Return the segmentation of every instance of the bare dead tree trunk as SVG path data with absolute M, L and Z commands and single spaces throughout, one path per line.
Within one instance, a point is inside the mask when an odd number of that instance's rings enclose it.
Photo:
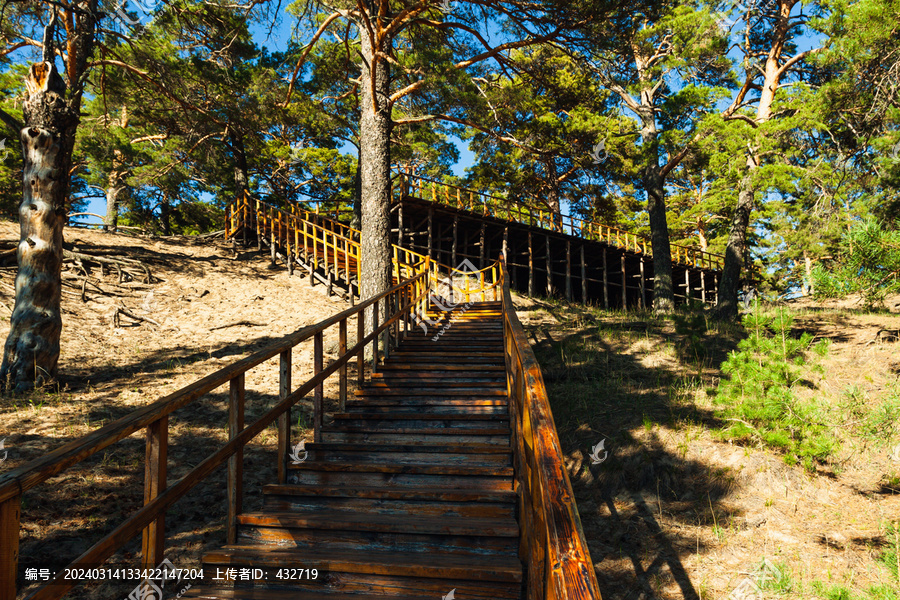
M 20 241 L 17 252 L 18 266 L 15 307 L 10 319 L 10 330 L 5 345 L 0 377 L 5 389 L 20 392 L 56 378 L 62 325 L 60 310 L 62 249 L 72 150 L 79 118 L 80 94 L 67 101 L 64 97 L 65 85 L 50 61 L 32 64 L 26 79 L 28 96 L 24 106 L 25 126 L 20 135 L 24 158 L 23 200 L 19 208 L 20 226 Z
M 363 62 L 360 90 L 360 174 L 361 196 L 361 251 L 362 271 L 361 294 L 364 299 L 384 292 L 389 287 L 391 274 L 390 229 L 390 137 L 392 124 L 389 99 L 390 76 L 388 63 L 384 60 L 376 60 L 375 42 L 366 28 L 361 26 L 360 33 Z M 371 325 L 367 322 L 367 332 Z

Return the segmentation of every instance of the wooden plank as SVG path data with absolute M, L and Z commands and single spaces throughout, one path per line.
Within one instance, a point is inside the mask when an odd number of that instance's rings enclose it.
M 0 502 L 0 600 L 15 600 L 19 549 L 19 542 L 21 515 L 21 496 L 17 495 Z
M 285 483 L 287 461 L 290 450 L 291 416 L 290 409 L 283 414 L 279 416 L 277 425 L 278 447 L 277 457 L 278 465 L 278 482 Z M 291 393 L 292 364 L 292 351 L 289 347 L 280 353 L 279 362 L 279 399 L 283 400 Z M 317 335 L 321 335 L 320 331 Z
M 347 377 L 348 373 L 347 365 L 345 364 L 339 368 L 339 398 L 341 411 L 345 410 L 347 397 L 348 385 Z M 347 352 L 347 318 L 340 320 L 339 327 L 339 355 L 342 356 Z
M 567 301 L 571 302 L 573 299 L 573 293 L 571 277 L 571 242 L 567 238 L 566 243 L 566 261 L 565 284 L 565 292 Z
M 322 442 L 322 427 L 324 415 L 324 402 L 323 385 L 321 382 L 315 387 L 314 396 L 314 441 L 318 442 Z M 319 375 L 323 370 L 323 333 L 320 331 L 315 334 L 314 338 L 313 361 L 313 370 L 314 376 Z
M 546 251 L 545 258 L 545 264 L 547 276 L 546 290 L 547 296 L 552 296 L 553 293 L 552 268 L 551 249 L 550 236 L 545 233 L 545 247 Z
M 167 487 L 168 416 L 164 416 L 147 427 L 146 440 L 145 465 L 144 503 L 146 505 L 157 498 Z M 155 568 L 164 558 L 165 530 L 165 513 L 161 512 L 143 529 L 142 542 L 142 568 L 147 569 Z
M 588 283 L 586 273 L 586 268 L 584 244 L 583 242 L 580 246 L 581 277 L 581 288 L 582 286 L 581 294 L 582 304 L 587 306 L 588 300 Z
M 242 511 L 243 485 L 243 448 L 239 448 L 228 460 L 227 479 L 227 494 L 226 539 L 228 544 L 234 544 L 237 539 L 237 517 Z M 229 438 L 233 439 L 244 428 L 245 381 L 245 377 L 243 372 L 230 381 L 228 425 L 229 429 Z

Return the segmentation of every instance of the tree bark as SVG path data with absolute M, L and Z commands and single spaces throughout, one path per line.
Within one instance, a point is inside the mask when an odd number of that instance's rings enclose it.
M 118 149 L 114 151 L 113 163 L 108 178 L 108 186 L 106 190 L 106 216 L 104 230 L 108 232 L 117 232 L 118 216 L 118 196 L 124 186 L 122 185 L 125 172 L 122 168 L 124 161 L 122 152 Z
M 64 98 L 65 85 L 51 62 L 33 63 L 26 78 L 28 96 L 24 106 L 25 127 L 20 134 L 24 158 L 23 199 L 19 208 L 20 226 L 20 241 L 17 252 L 16 298 L 0 372 L 0 381 L 7 390 L 18 392 L 52 381 L 57 374 L 62 324 L 60 311 L 63 232 L 67 209 L 66 204 L 70 180 L 71 154 L 79 121 L 80 95 L 68 100 Z
M 390 282 L 391 272 L 390 229 L 390 137 L 392 125 L 389 98 L 390 73 L 388 63 L 383 60 L 376 60 L 375 41 L 364 26 L 360 26 L 361 52 L 363 60 L 360 91 L 360 148 L 361 224 L 361 295 L 363 299 L 370 298 L 387 290 Z M 390 45 L 389 41 L 382 40 L 383 45 Z M 367 318 L 367 330 L 372 326 Z M 376 15 L 378 11 L 369 11 L 372 16 Z
M 747 231 L 755 200 L 755 192 L 752 182 L 753 173 L 758 165 L 752 153 L 748 153 L 747 162 L 747 173 L 741 182 L 738 200 L 734 213 L 725 255 L 722 273 L 719 283 L 717 294 L 717 303 L 715 311 L 717 317 L 724 320 L 736 319 L 738 313 L 738 294 L 741 284 L 741 276 L 748 250 L 747 241 Z
M 641 132 L 646 161 L 642 176 L 642 184 L 647 195 L 654 277 L 653 307 L 656 312 L 671 312 L 674 308 L 674 292 L 670 243 L 666 212 L 664 180 L 659 162 L 659 146 L 653 109 L 651 105 L 646 107 L 646 114 L 642 114 L 643 127 Z

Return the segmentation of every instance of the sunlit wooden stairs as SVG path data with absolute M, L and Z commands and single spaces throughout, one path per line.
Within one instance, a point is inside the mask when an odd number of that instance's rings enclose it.
M 207 554 L 203 560 L 206 582 L 189 590 L 182 598 L 278 600 L 386 598 L 416 600 L 450 598 L 487 600 L 520 598 L 523 573 L 518 554 L 519 539 L 510 440 L 510 425 L 504 363 L 500 302 L 480 302 L 463 311 L 461 306 L 440 327 L 413 331 L 379 368 L 370 381 L 323 430 L 323 442 L 306 444 L 307 460 L 289 467 L 287 483 L 265 486 L 263 510 L 238 517 L 238 543 Z M 232 583 L 211 581 L 218 568 L 264 568 L 267 579 Z M 293 580 L 277 579 L 278 569 L 296 569 Z M 316 568 L 318 577 L 310 579 L 311 570 Z M 434 339 L 444 325 L 450 326 Z

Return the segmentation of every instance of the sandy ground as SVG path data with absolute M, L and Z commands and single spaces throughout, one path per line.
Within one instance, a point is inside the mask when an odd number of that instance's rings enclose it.
M 303 326 L 317 322 L 350 306 L 335 296 L 328 298 L 322 285 L 311 288 L 308 278 L 290 277 L 283 266 L 271 267 L 267 257 L 252 251 L 233 252 L 230 244 L 182 238 L 153 238 L 116 235 L 71 228 L 65 234 L 67 249 L 103 256 L 123 256 L 142 261 L 150 270 L 154 281 L 149 284 L 139 277 L 120 283 L 117 274 L 86 262 L 91 284 L 81 300 L 82 271 L 67 262 L 63 275 L 73 278 L 63 294 L 63 330 L 58 384 L 26 396 L 0 398 L 0 437 L 9 456 L 0 465 L 0 473 L 19 466 L 260 349 Z M 24 495 L 21 550 L 24 566 L 57 568 L 70 561 L 142 504 L 143 436 L 138 432 Z M 222 544 L 224 473 L 223 469 L 174 506 L 179 516 L 170 519 L 167 541 L 171 558 L 196 567 L 201 551 Z M 217 448 L 226 438 L 227 385 L 170 417 L 170 482 L 180 478 L 206 454 Z M 245 465 L 247 490 L 275 481 L 275 430 L 270 426 L 249 445 Z M 278 357 L 247 373 L 247 422 L 275 403 L 278 391 Z M 0 269 L 1 335 L 7 336 L 15 267 Z M 299 345 L 291 355 L 294 385 L 312 374 L 312 341 Z M 295 442 L 310 438 L 311 396 L 293 414 Z M 2 221 L 0 231 L 3 248 L 13 247 L 18 242 L 18 225 Z M 337 352 L 337 327 L 325 334 L 326 360 Z M 116 305 L 157 324 L 121 316 L 118 327 L 113 321 Z M 133 567 L 139 537 L 117 559 Z M 107 585 L 89 591 L 97 598 L 112 597 Z M 326 397 L 335 398 L 336 381 L 326 388 Z M 356 321 L 350 320 L 351 343 Z
M 597 313 L 592 316 L 522 299 L 520 313 L 542 363 L 587 538 L 604 598 L 739 598 L 736 591 L 765 560 L 781 572 L 780 583 L 747 598 L 897 598 L 899 582 L 877 558 L 897 543 L 887 526 L 900 520 L 900 434 L 895 418 L 879 433 L 861 430 L 862 415 L 883 406 L 898 406 L 900 363 L 897 340 L 883 331 L 900 329 L 900 316 L 886 313 L 865 314 L 840 307 L 823 310 L 808 303 L 795 322 L 794 333 L 805 331 L 833 340 L 831 350 L 823 365 L 825 375 L 800 394 L 830 405 L 839 449 L 831 463 L 814 474 L 787 464 L 772 451 L 732 444 L 714 434 L 722 426 L 707 390 L 722 373 L 706 368 L 700 385 L 693 365 L 679 359 L 680 338 L 669 324 L 638 316 Z M 609 458 L 596 466 L 589 458 L 591 448 L 603 438 Z M 579 336 L 599 328 L 600 334 L 587 343 Z M 881 586 L 885 596 L 864 595 L 872 586 Z M 828 595 L 841 586 L 854 593 L 848 596 Z M 608 371 L 587 362 L 609 363 Z M 590 358 L 578 353 L 588 344 Z

